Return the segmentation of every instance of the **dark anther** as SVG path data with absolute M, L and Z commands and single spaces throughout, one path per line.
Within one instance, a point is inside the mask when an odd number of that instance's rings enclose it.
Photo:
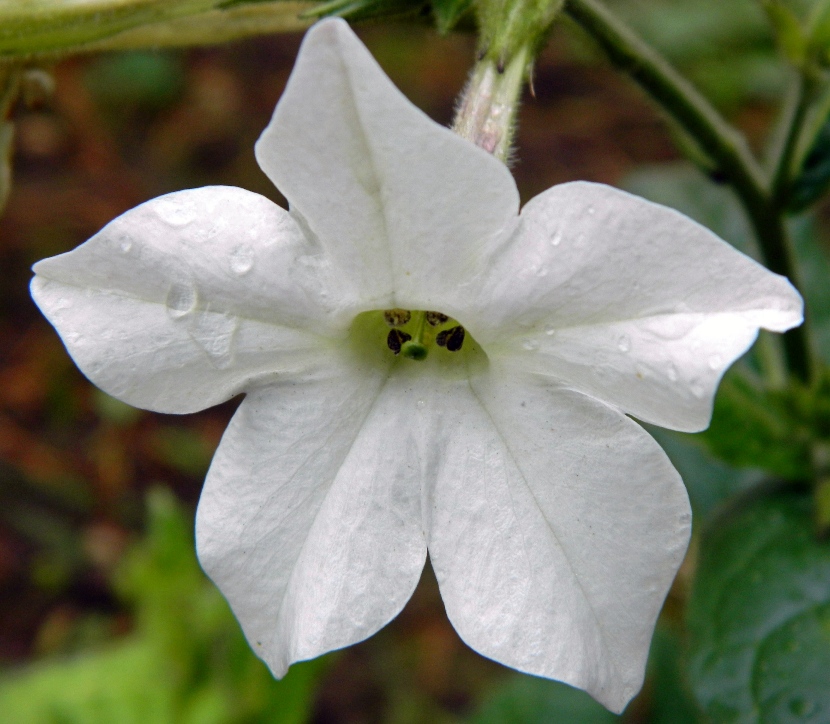
M 385 310 L 383 313 L 386 323 L 390 326 L 395 327 L 405 325 L 411 319 L 411 314 L 409 310 L 394 308 L 396 309 Z
M 459 325 L 443 331 L 436 336 L 436 342 L 438 346 L 445 347 L 449 351 L 453 352 L 458 351 L 462 348 L 465 336 L 465 331 L 463 327 Z
M 393 329 L 389 331 L 387 338 L 387 346 L 397 356 L 400 352 L 403 344 L 411 339 L 411 335 L 407 334 L 407 333 L 397 329 Z
M 448 320 L 448 316 L 439 312 L 431 311 L 427 311 L 425 314 L 426 321 L 432 326 L 438 326 L 444 323 Z
M 497 71 L 499 74 L 503 74 L 505 70 L 505 60 L 503 57 L 498 60 L 497 65 Z

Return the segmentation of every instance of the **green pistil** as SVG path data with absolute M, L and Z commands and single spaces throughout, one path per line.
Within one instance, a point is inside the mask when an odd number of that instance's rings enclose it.
M 422 311 L 412 312 L 412 322 L 414 326 L 411 339 L 403 343 L 401 347 L 401 353 L 408 359 L 419 361 L 426 359 L 428 352 L 428 348 L 424 342 L 424 333 L 426 322 L 426 313 Z

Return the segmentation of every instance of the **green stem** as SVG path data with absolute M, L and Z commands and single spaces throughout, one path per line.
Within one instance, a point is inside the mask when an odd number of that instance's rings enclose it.
M 567 0 L 565 12 L 601 46 L 613 64 L 625 72 L 649 94 L 697 143 L 714 162 L 739 197 L 749 217 L 766 264 L 771 271 L 787 277 L 796 288 L 800 286 L 782 210 L 773 197 L 771 185 L 757 160 L 751 152 L 743 135 L 728 123 L 705 98 L 656 51 L 625 25 L 598 0 Z M 808 324 L 806 320 L 802 326 L 785 333 L 783 342 L 786 361 L 790 372 L 805 382 L 811 381 L 815 373 Z
M 786 122 L 786 135 L 773 171 L 771 186 L 771 194 L 777 207 L 783 208 L 786 203 L 791 183 L 793 178 L 794 166 L 799 149 L 799 144 L 813 96 L 811 85 L 803 73 L 799 73 L 795 86 L 795 96 L 792 102 L 792 109 Z
M 788 278 L 793 285 L 800 291 L 801 287 L 795 261 L 789 232 L 782 211 L 769 199 L 742 199 L 766 263 L 769 269 Z M 814 359 L 810 330 L 809 310 L 805 310 L 805 319 L 801 326 L 792 329 L 782 335 L 784 353 L 788 369 L 801 381 L 807 384 L 814 382 L 818 371 Z
M 604 50 L 614 65 L 624 71 L 670 114 L 717 164 L 720 170 L 748 195 L 764 195 L 765 183 L 763 170 L 751 152 L 742 134 L 725 121 L 707 99 L 703 96 L 654 49 L 640 38 L 597 0 L 568 0 L 564 11 L 587 32 Z

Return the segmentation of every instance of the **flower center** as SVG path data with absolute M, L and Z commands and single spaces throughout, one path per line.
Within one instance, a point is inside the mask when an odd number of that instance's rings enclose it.
M 409 360 L 421 361 L 426 359 L 433 344 L 450 352 L 456 352 L 462 349 L 466 335 L 464 327 L 444 314 L 436 311 L 413 311 L 397 308 L 383 311 L 383 319 L 390 328 L 386 338 L 386 346 L 395 355 L 401 355 Z

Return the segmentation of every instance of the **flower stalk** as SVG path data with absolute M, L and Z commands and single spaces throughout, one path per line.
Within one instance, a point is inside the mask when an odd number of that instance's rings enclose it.
M 504 67 L 487 54 L 480 58 L 473 70 L 468 83 L 461 97 L 456 117 L 452 127 L 455 132 L 504 161 L 508 158 L 515 131 L 517 113 L 521 94 L 530 64 L 530 48 L 525 45 L 516 52 Z
M 460 98 L 452 130 L 504 161 L 508 160 L 515 131 L 518 106 L 525 81 L 529 78 L 535 56 L 564 4 L 564 0 L 479 0 L 476 8 L 480 27 L 479 56 L 468 83 Z

